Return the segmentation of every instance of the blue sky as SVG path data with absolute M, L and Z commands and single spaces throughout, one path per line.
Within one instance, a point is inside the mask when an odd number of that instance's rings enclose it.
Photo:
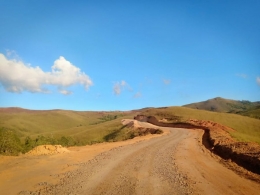
M 0 1 L 0 107 L 11 107 L 15 106 L 31 109 L 109 110 L 128 110 L 146 107 L 177 106 L 218 97 L 240 100 L 260 101 L 260 1 L 256 0 L 242 1 L 237 0 L 187 1 L 94 1 L 42 0 L 36 1 L 30 0 Z

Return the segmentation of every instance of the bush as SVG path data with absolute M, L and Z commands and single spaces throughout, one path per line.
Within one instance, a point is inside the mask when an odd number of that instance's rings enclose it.
M 72 146 L 76 145 L 76 143 L 72 137 L 68 137 L 62 136 L 58 141 L 58 142 L 60 145 L 68 147 L 68 146 Z
M 77 145 L 80 143 L 78 143 L 71 137 L 69 137 L 63 136 L 59 138 L 55 138 L 52 136 L 45 136 L 41 135 L 34 139 L 28 136 L 25 138 L 24 142 L 21 142 L 21 141 L 17 135 L 12 131 L 7 129 L 1 128 L 0 129 L 0 154 L 5 155 L 17 155 L 20 153 L 25 153 L 29 151 L 35 147 L 41 145 L 61 145 L 66 147 L 71 146 Z
M 7 129 L 1 128 L 0 131 L 0 154 L 9 155 L 17 155 L 22 152 L 24 151 L 24 149 L 19 138 L 18 137 L 13 131 Z

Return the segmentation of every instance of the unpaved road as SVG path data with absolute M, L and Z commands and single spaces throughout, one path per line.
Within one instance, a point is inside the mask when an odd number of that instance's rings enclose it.
M 202 130 L 194 130 L 167 128 L 163 128 L 168 134 L 150 139 L 126 143 L 112 147 L 108 150 L 104 150 L 91 158 L 83 156 L 77 159 L 77 163 L 72 164 L 68 164 L 72 169 L 59 174 L 54 171 L 51 177 L 53 181 L 44 180 L 36 185 L 33 183 L 30 184 L 35 187 L 30 190 L 23 189 L 19 194 L 104 194 L 127 194 L 131 195 L 136 194 L 167 194 L 165 195 L 174 194 L 259 194 L 260 190 L 260 184 L 241 177 L 218 162 L 219 158 L 213 155 L 201 145 Z M 61 156 L 63 163 L 73 162 L 72 159 L 66 161 L 66 158 Z M 139 123 L 140 126 L 152 126 L 149 124 L 143 123 Z M 64 155 L 74 155 L 72 152 Z

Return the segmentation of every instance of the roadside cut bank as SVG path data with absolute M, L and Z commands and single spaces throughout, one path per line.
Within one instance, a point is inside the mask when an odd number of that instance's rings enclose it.
M 243 142 L 239 142 L 235 140 L 230 136 L 229 132 L 236 131 L 230 128 L 211 121 L 206 121 L 194 119 L 191 119 L 186 122 L 167 123 L 158 121 L 154 116 L 137 115 L 133 119 L 143 122 L 147 122 L 153 124 L 157 126 L 166 127 L 180 128 L 195 129 L 200 129 L 204 130 L 202 142 L 205 147 L 221 157 L 226 160 L 230 160 L 234 162 L 238 165 L 256 174 L 260 175 L 260 147 L 258 144 L 254 143 Z

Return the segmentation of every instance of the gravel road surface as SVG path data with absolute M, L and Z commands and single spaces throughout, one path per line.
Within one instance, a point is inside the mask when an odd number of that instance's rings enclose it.
M 170 128 L 162 128 L 169 134 L 148 140 L 141 141 L 128 145 L 120 146 L 101 153 L 89 161 L 77 164 L 78 169 L 59 175 L 60 178 L 57 184 L 44 186 L 39 190 L 29 193 L 36 194 L 107 194 L 111 195 L 126 194 L 132 195 L 137 194 L 165 195 L 174 194 L 257 194 L 260 190 L 259 184 L 241 177 L 218 162 L 220 159 L 204 148 L 201 144 L 201 138 L 204 131 Z M 154 127 L 150 124 L 138 122 L 140 126 L 147 127 Z

